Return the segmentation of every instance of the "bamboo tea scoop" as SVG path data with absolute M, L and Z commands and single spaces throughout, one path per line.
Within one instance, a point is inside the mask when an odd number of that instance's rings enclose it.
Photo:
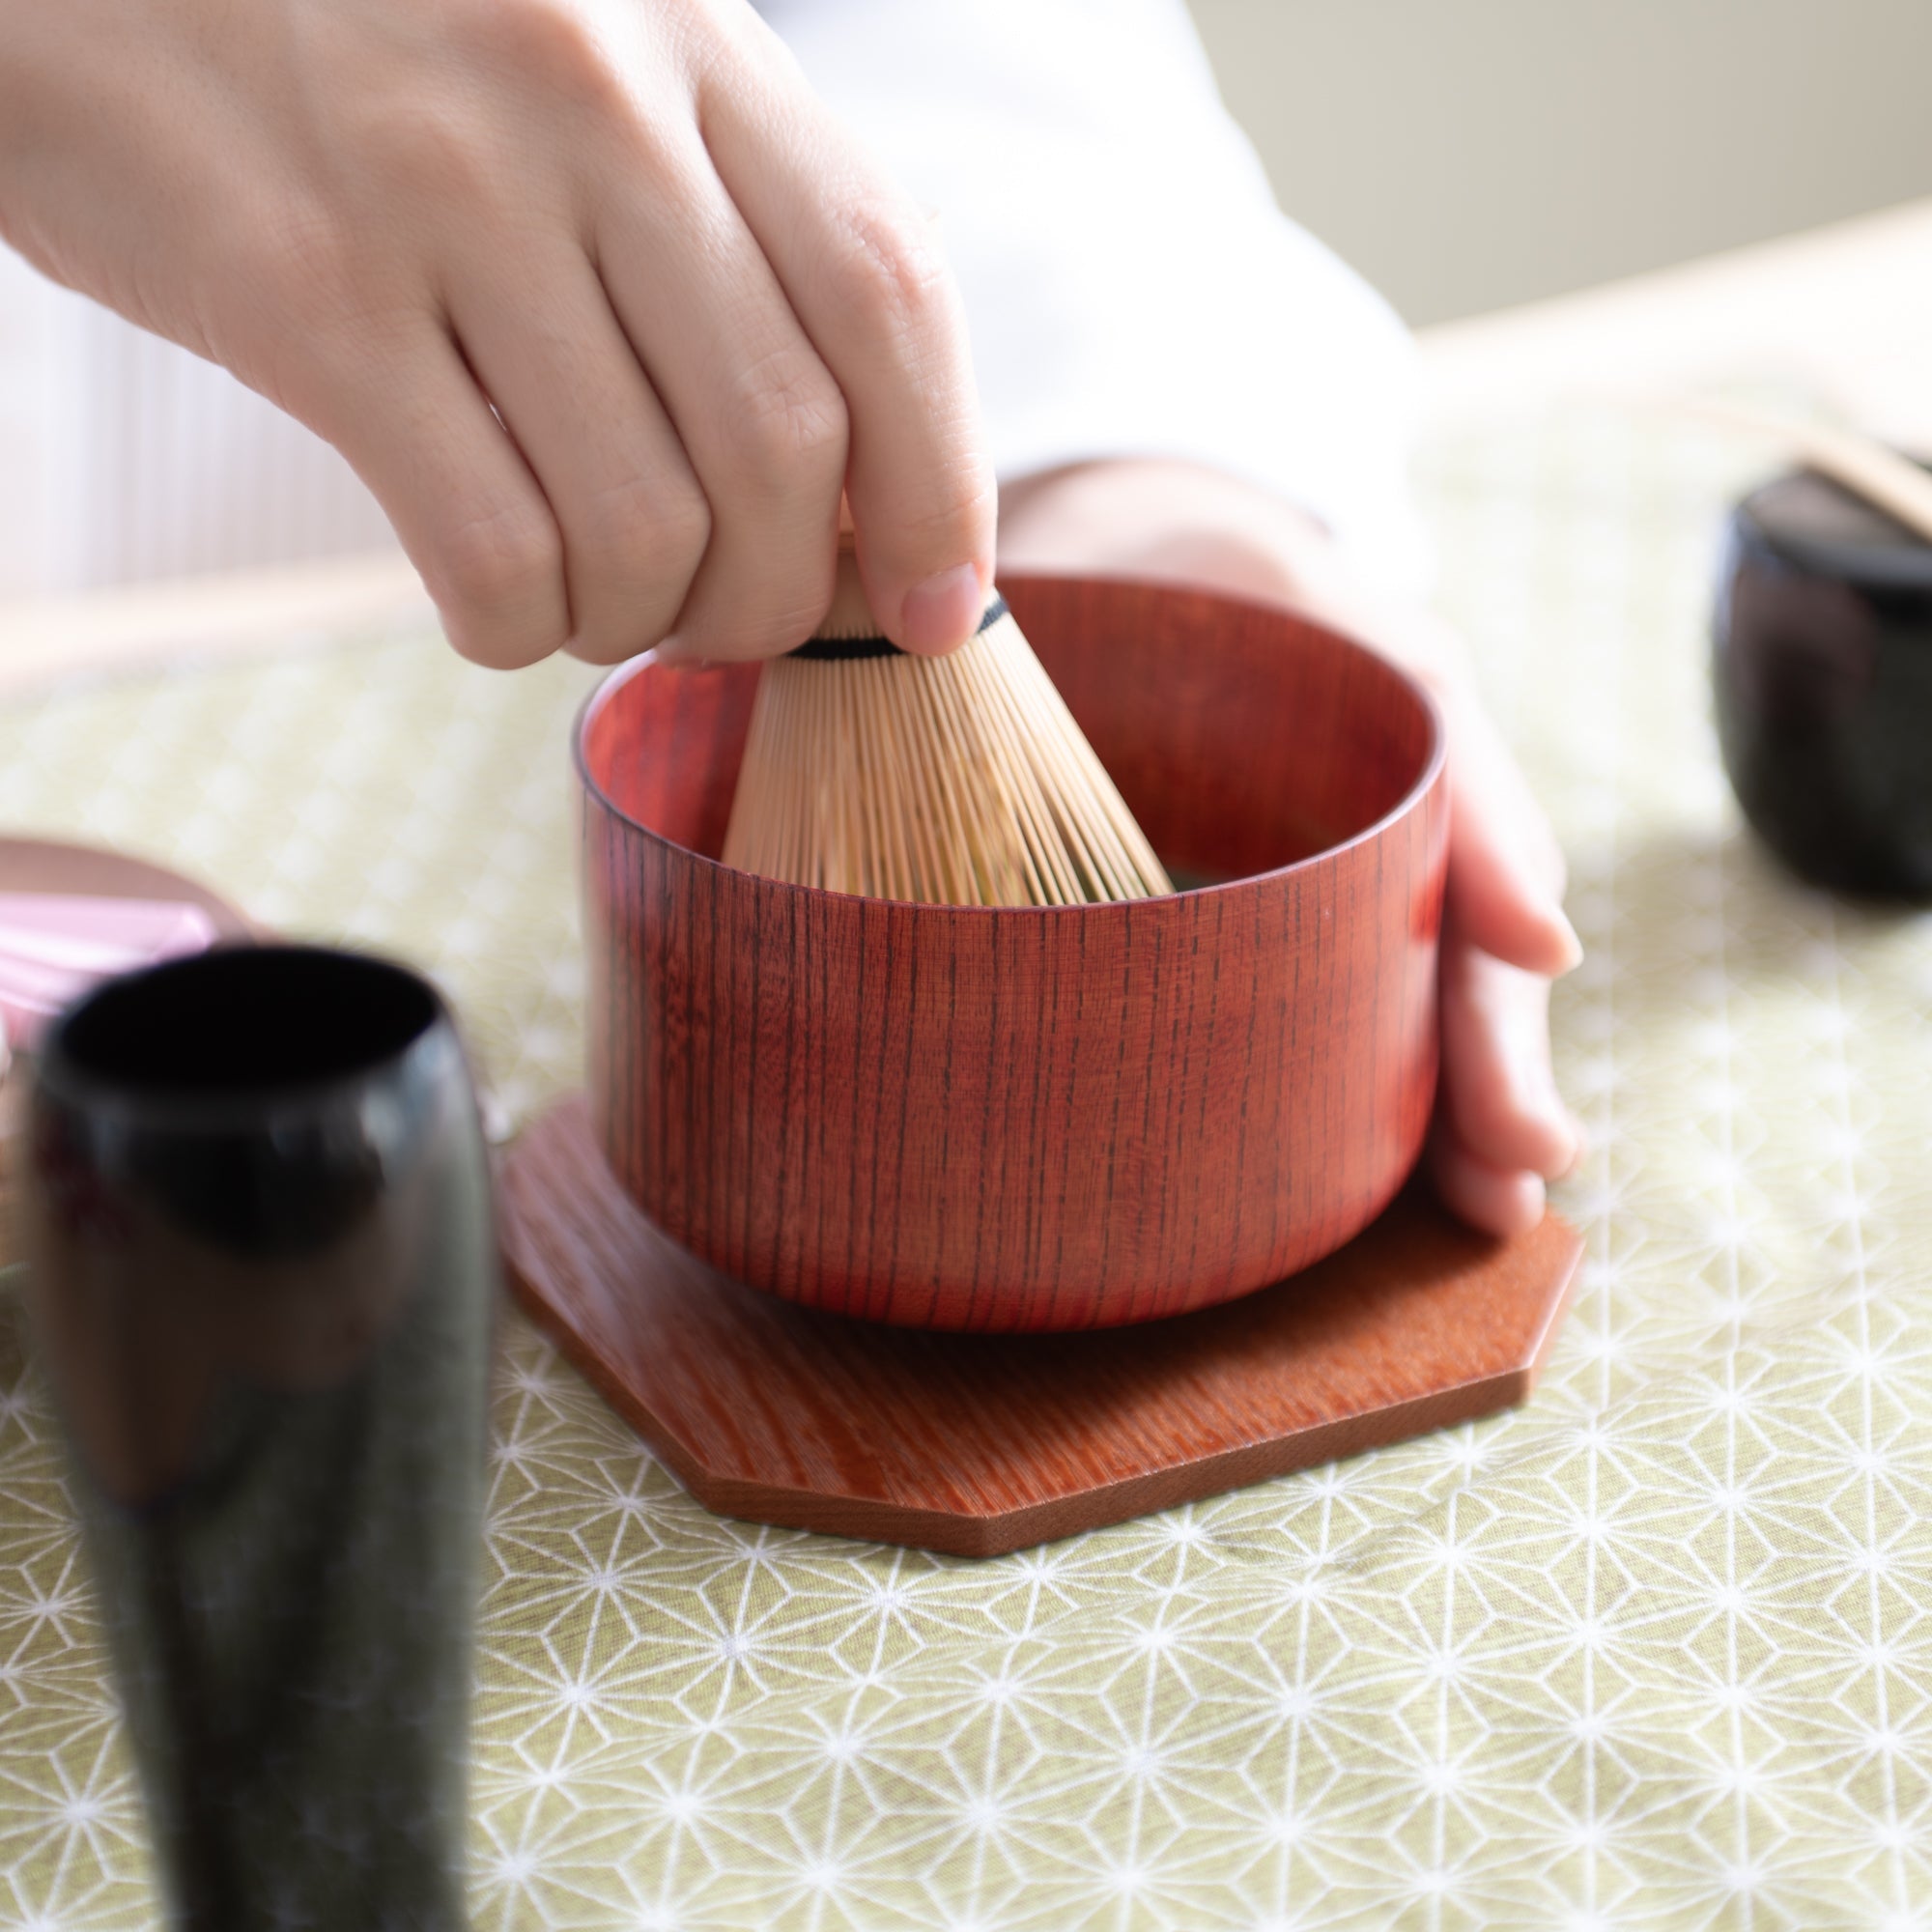
M 1876 507 L 1927 543 L 1932 543 L 1932 474 L 1884 443 L 1856 431 L 1800 421 L 1770 411 L 1700 398 L 1683 400 L 1682 408 L 1711 423 L 1778 442 L 1793 459 Z

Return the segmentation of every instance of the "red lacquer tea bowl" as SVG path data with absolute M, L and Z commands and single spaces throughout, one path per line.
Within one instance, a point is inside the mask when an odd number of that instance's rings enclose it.
M 1020 624 L 1177 880 L 1213 880 L 1167 898 L 1077 908 L 967 909 L 871 900 L 768 881 L 717 863 L 758 675 L 754 666 L 691 671 L 639 659 L 603 684 L 580 721 L 591 1105 L 602 1147 L 618 1180 L 661 1228 L 711 1264 L 756 1288 L 831 1312 L 945 1329 L 1042 1330 L 1148 1321 L 1240 1295 L 1306 1266 L 1350 1239 L 1386 1206 L 1415 1163 L 1431 1115 L 1436 1073 L 1435 969 L 1448 813 L 1438 717 L 1415 683 L 1359 645 L 1283 612 L 1200 592 L 1124 582 L 1018 578 L 1002 584 Z

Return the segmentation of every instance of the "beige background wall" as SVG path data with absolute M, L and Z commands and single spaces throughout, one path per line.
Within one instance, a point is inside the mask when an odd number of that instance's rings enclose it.
M 1539 297 L 1932 193 L 1932 0 L 1191 0 L 1229 103 L 1257 142 L 1284 207 L 1355 264 L 1417 325 Z

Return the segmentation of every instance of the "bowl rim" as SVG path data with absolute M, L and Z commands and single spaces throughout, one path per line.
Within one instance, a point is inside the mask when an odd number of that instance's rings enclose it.
M 641 822 L 617 804 L 589 769 L 585 744 L 593 721 L 629 682 L 660 662 L 655 646 L 609 669 L 579 706 L 572 731 L 572 757 L 582 787 L 603 810 L 629 829 L 702 867 L 756 882 L 763 889 L 861 904 L 903 906 L 918 912 L 990 918 L 1035 915 L 1055 918 L 1082 916 L 1112 909 L 1136 909 L 1205 897 L 1315 870 L 1376 839 L 1415 810 L 1442 780 L 1447 757 L 1447 729 L 1440 701 L 1414 672 L 1344 631 L 1295 611 L 1233 595 L 1208 585 L 1123 575 L 1018 571 L 1001 574 L 1003 582 L 1047 584 L 1128 584 L 1209 599 L 1294 622 L 1368 657 L 1398 680 L 1420 706 L 1431 737 L 1418 778 L 1386 812 L 1350 837 L 1283 866 L 1144 899 L 1097 901 L 1066 905 L 964 906 L 882 898 L 779 880 L 725 865 Z M 667 668 L 699 670 L 708 667 L 672 665 Z

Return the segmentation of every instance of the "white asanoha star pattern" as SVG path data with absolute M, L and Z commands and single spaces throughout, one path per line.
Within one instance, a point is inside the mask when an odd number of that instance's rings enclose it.
M 1723 788 L 1707 722 L 1703 641 L 1718 515 L 1739 477 L 1720 444 L 1572 413 L 1435 452 L 1429 475 L 1454 611 L 1473 634 L 1499 710 L 1565 833 L 1588 963 L 1558 996 L 1559 1058 L 1595 1147 L 1564 1201 L 1590 1243 L 1581 1296 L 1538 1401 L 1498 1421 L 983 1565 L 723 1522 L 700 1512 L 525 1324 L 509 1321 L 497 1406 L 473 1791 L 475 1919 L 481 1928 L 1096 1928 L 1804 1927 L 1932 1925 L 1932 923 L 1852 910 L 1793 887 L 1745 839 Z M 277 924 L 387 947 L 428 964 L 456 997 L 497 1102 L 515 1119 L 576 1078 L 578 1034 L 567 725 L 586 675 L 568 666 L 492 679 L 420 638 L 319 640 L 279 660 L 74 687 L 0 713 L 0 823 L 108 839 L 201 870 Z M 0 1299 L 0 1924 L 84 1932 L 149 1921 L 144 1844 L 44 1413 L 25 1375 L 16 1309 Z

